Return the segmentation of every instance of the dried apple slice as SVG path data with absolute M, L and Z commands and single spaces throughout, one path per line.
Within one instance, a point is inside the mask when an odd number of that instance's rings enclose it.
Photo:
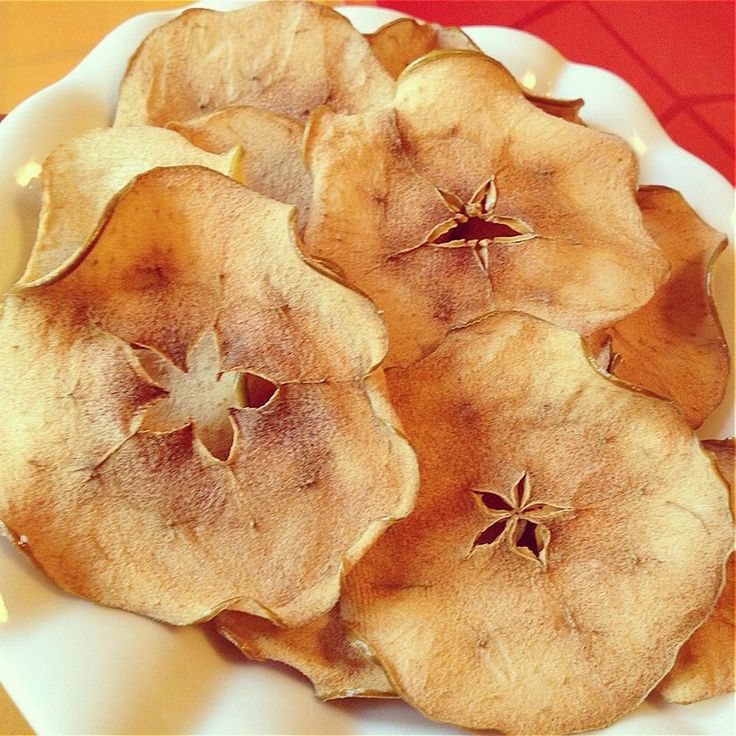
M 431 51 L 446 48 L 455 49 L 480 50 L 466 34 L 456 27 L 445 27 L 435 24 L 424 24 L 410 18 L 400 18 L 383 26 L 373 33 L 365 36 L 374 54 L 392 77 L 396 79 L 411 62 Z
M 594 351 L 603 344 L 616 360 L 611 370 L 617 377 L 675 401 L 693 427 L 699 426 L 705 418 L 723 399 L 729 371 L 729 353 L 710 292 L 710 270 L 716 258 L 728 243 L 726 237 L 703 222 L 677 191 L 662 186 L 647 186 L 640 189 L 637 197 L 647 228 L 670 262 L 671 276 L 646 305 L 623 320 L 590 337 L 588 341 Z
M 548 116 L 529 103 L 509 73 L 495 61 L 475 52 L 446 51 L 427 56 L 411 65 L 398 82 L 393 108 L 354 116 L 341 116 L 324 109 L 314 116 L 305 135 L 306 160 L 313 180 L 313 198 L 304 238 L 307 253 L 338 264 L 350 282 L 370 296 L 384 312 L 392 342 L 387 363 L 405 365 L 430 351 L 448 331 L 496 308 L 524 311 L 585 334 L 618 321 L 648 301 L 667 274 L 667 262 L 644 228 L 635 199 L 637 168 L 634 155 L 621 139 Z
M 410 18 L 401 18 L 384 25 L 374 33 L 365 35 L 373 52 L 392 77 L 397 78 L 411 62 L 432 51 L 443 49 L 455 49 L 481 51 L 461 29 L 454 27 L 445 27 L 435 24 L 424 24 Z M 581 99 L 557 99 L 540 96 L 525 92 L 526 99 L 547 113 L 578 124 L 583 124 L 579 112 L 585 102 Z
M 406 440 L 393 428 L 393 417 L 375 368 L 387 347 L 384 328 L 373 306 L 366 299 L 314 270 L 300 257 L 293 228 L 294 208 L 262 197 L 221 174 L 199 167 L 159 168 L 139 176 L 115 202 L 92 244 L 78 253 L 56 282 L 8 296 L 0 321 L 0 397 L 5 413 L 0 435 L 0 518 L 13 538 L 58 585 L 76 595 L 180 625 L 211 617 L 228 605 L 296 627 L 327 613 L 337 599 L 341 576 L 393 520 L 409 512 L 417 482 L 415 458 Z
M 697 629 L 679 651 L 674 667 L 657 687 L 657 691 L 666 701 L 684 704 L 701 701 L 717 695 L 734 691 L 735 684 L 734 665 L 734 644 L 736 632 L 734 617 L 734 569 L 736 558 L 732 553 L 727 563 L 724 587 L 712 613 L 703 625 Z M 724 440 L 704 440 L 702 445 L 714 455 L 717 467 L 729 485 L 732 513 L 736 519 L 733 485 L 734 481 L 734 439 Z
M 638 704 L 670 668 L 678 647 L 708 615 L 722 585 L 724 563 L 732 544 L 732 526 L 724 484 L 678 411 L 667 402 L 633 391 L 601 374 L 590 362 L 577 335 L 521 313 L 497 313 L 450 334 L 435 352 L 413 366 L 386 371 L 391 398 L 419 458 L 422 483 L 414 513 L 388 531 L 347 576 L 341 599 L 341 618 L 380 662 L 401 696 L 431 718 L 470 728 L 519 733 L 568 733 L 605 726 Z
M 138 174 L 159 166 L 200 165 L 241 179 L 239 148 L 231 146 L 221 155 L 214 155 L 194 146 L 177 133 L 150 126 L 141 126 L 127 129 L 100 129 L 91 131 L 58 146 L 43 163 L 41 180 L 43 199 L 36 240 L 24 273 L 19 281 L 21 285 L 36 285 L 50 277 L 67 259 L 92 238 L 110 200 Z
M 535 95 L 525 91 L 525 98 L 540 109 L 548 114 L 578 125 L 586 125 L 579 114 L 584 104 L 583 98 L 565 99 L 561 99 Z
M 311 180 L 302 159 L 302 139 L 304 127 L 301 123 L 285 116 L 248 106 L 231 107 L 181 123 L 171 123 L 166 126 L 175 130 L 199 148 L 215 153 L 222 153 L 237 145 L 241 145 L 245 151 L 242 164 L 244 180 L 250 188 L 273 199 L 297 206 L 297 228 L 301 232 L 306 221 L 311 198 Z
M 323 700 L 353 697 L 395 697 L 396 693 L 380 665 L 368 657 L 360 645 L 349 641 L 339 618 L 338 608 L 333 610 L 311 623 L 299 628 L 287 629 L 276 626 L 265 619 L 238 612 L 224 611 L 216 619 L 217 630 L 246 656 L 257 661 L 272 660 L 284 663 L 298 670 L 312 682 L 317 696 Z
M 172 121 L 182 121 L 229 106 L 250 105 L 304 120 L 315 107 L 327 104 L 338 112 L 353 113 L 379 106 L 390 100 L 393 85 L 391 78 L 372 53 L 366 40 L 342 15 L 323 5 L 304 2 L 277 2 L 258 2 L 239 10 L 224 12 L 200 9 L 188 10 L 149 34 L 131 59 L 121 85 L 115 121 L 115 126 L 144 124 L 163 125 Z

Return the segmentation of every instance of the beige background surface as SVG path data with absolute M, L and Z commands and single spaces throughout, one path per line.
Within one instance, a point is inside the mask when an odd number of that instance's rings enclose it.
M 140 13 L 186 5 L 182 0 L 158 0 L 136 1 L 100 0 L 94 2 L 69 0 L 57 1 L 22 0 L 1 0 L 0 5 L 0 113 L 6 113 L 27 97 L 57 80 L 71 70 L 102 37 L 124 20 Z
M 0 686 L 0 731 L 3 735 L 8 734 L 24 735 L 33 733 L 30 728 L 3 689 Z

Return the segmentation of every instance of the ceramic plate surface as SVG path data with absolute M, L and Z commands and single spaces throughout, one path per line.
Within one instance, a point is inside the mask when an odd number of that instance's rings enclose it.
M 462 731 L 430 722 L 399 701 L 363 700 L 322 704 L 313 696 L 310 684 L 284 666 L 245 661 L 207 626 L 175 629 L 125 612 L 102 608 L 60 593 L 10 544 L 0 539 L 0 585 L 11 619 L 1 627 L 0 680 L 37 733 L 450 734 Z M 733 188 L 714 170 L 672 142 L 637 93 L 623 80 L 604 70 L 570 63 L 544 42 L 524 32 L 497 27 L 474 27 L 465 29 L 483 50 L 501 60 L 525 86 L 540 94 L 586 99 L 583 116 L 588 123 L 620 135 L 634 147 L 641 161 L 641 181 L 676 187 L 708 223 L 729 235 L 731 244 L 715 275 L 716 298 L 727 335 L 733 335 Z M 134 17 L 109 34 L 70 75 L 19 105 L 0 125 L 0 234 L 0 287 L 5 289 L 19 276 L 35 233 L 39 204 L 38 165 L 56 144 L 91 128 L 105 126 L 111 121 L 118 85 L 128 58 L 148 32 L 179 12 L 171 11 Z M 608 734 L 730 734 L 734 715 L 733 698 L 725 696 L 684 708 L 650 700 L 604 732 Z M 383 9 L 354 7 L 343 11 L 361 31 L 368 32 L 401 15 Z M 702 438 L 733 435 L 732 390 L 731 395 L 703 427 Z M 202 8 L 227 9 L 247 3 L 201 3 Z

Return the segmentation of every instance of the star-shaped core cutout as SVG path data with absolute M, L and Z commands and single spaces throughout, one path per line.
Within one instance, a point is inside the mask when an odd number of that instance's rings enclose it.
M 512 489 L 508 497 L 491 491 L 473 490 L 484 512 L 491 522 L 474 540 L 473 547 L 500 543 L 504 539 L 512 551 L 528 559 L 536 560 L 546 569 L 547 561 L 547 551 L 551 536 L 548 523 L 571 511 L 569 508 L 531 501 L 531 481 L 529 475 L 526 471 Z
M 495 213 L 497 194 L 495 177 L 491 177 L 476 190 L 469 202 L 465 203 L 455 194 L 438 188 L 437 191 L 453 215 L 439 224 L 433 229 L 422 243 L 409 249 L 414 250 L 419 247 L 468 248 L 472 250 L 484 272 L 489 273 L 489 249 L 494 245 L 519 243 L 537 237 L 528 225 L 518 218 L 502 216 Z
M 221 460 L 227 460 L 235 437 L 228 409 L 249 407 L 257 408 L 266 404 L 276 391 L 276 384 L 250 372 L 222 371 L 217 339 L 213 330 L 207 330 L 190 349 L 187 359 L 187 370 L 183 371 L 158 352 L 142 347 L 135 348 L 136 357 L 152 381 L 167 391 L 167 395 L 145 409 L 138 431 L 169 432 L 191 423 L 196 435 L 213 456 Z

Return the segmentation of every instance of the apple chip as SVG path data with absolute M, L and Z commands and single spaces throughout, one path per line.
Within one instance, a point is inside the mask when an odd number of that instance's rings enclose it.
M 399 79 L 393 108 L 351 116 L 337 115 L 325 109 L 314 115 L 305 136 L 306 159 L 315 188 L 304 240 L 307 253 L 338 264 L 349 281 L 375 301 L 387 321 L 391 341 L 388 363 L 405 365 L 428 353 L 449 330 L 495 309 L 524 311 L 585 334 L 618 321 L 647 302 L 668 273 L 665 259 L 644 228 L 635 199 L 637 172 L 635 156 L 621 139 L 546 115 L 526 100 L 513 78 L 496 61 L 475 52 L 443 51 L 413 63 Z
M 699 426 L 705 418 L 723 399 L 729 371 L 728 349 L 710 292 L 710 268 L 727 243 L 726 237 L 703 222 L 677 191 L 661 186 L 641 187 L 637 198 L 648 230 L 669 260 L 671 272 L 670 278 L 657 292 L 650 302 L 623 320 L 592 336 L 588 341 L 594 351 L 603 345 L 614 360 L 611 370 L 617 377 L 675 401 L 693 427 Z
M 311 197 L 311 181 L 303 161 L 301 151 L 304 125 L 288 117 L 253 107 L 239 106 L 225 109 L 181 123 L 171 123 L 166 126 L 175 130 L 199 148 L 215 153 L 222 153 L 237 145 L 241 145 L 244 150 L 243 165 L 243 177 L 249 188 L 271 198 L 297 207 L 297 229 L 301 232 L 306 221 Z
M 395 691 L 380 665 L 367 656 L 360 645 L 349 641 L 339 618 L 338 608 L 333 610 L 306 626 L 290 629 L 281 628 L 264 619 L 239 612 L 223 611 L 216 619 L 217 630 L 246 656 L 257 661 L 272 660 L 284 663 L 298 670 L 312 682 L 317 696 L 323 700 L 353 697 L 395 697 Z
M 735 684 L 734 667 L 734 645 L 736 630 L 734 618 L 734 567 L 736 559 L 732 553 L 727 563 L 724 587 L 712 613 L 703 625 L 697 629 L 680 650 L 673 668 L 656 689 L 666 701 L 684 704 L 701 701 L 720 694 L 734 691 Z M 706 440 L 701 444 L 714 455 L 717 467 L 729 485 L 732 513 L 736 519 L 733 488 L 734 478 L 734 440 Z
M 525 98 L 540 109 L 548 114 L 562 119 L 574 124 L 583 125 L 585 124 L 579 114 L 584 104 L 583 98 L 567 99 L 561 99 L 535 95 L 525 91 Z
M 337 600 L 341 577 L 394 519 L 409 513 L 417 483 L 416 460 L 406 440 L 393 428 L 393 417 L 376 368 L 387 346 L 383 325 L 370 301 L 312 269 L 300 256 L 293 227 L 294 208 L 262 197 L 219 173 L 200 167 L 159 168 L 139 176 L 116 200 L 91 245 L 79 252 L 56 282 L 8 296 L 0 322 L 0 399 L 5 411 L 0 437 L 0 516 L 13 538 L 59 586 L 79 596 L 177 624 L 205 619 L 230 606 L 295 627 L 328 612 Z
M 430 52 L 441 49 L 480 50 L 470 38 L 461 30 L 455 27 L 445 27 L 435 24 L 424 24 L 410 18 L 401 18 L 386 24 L 373 34 L 365 35 L 373 52 L 392 77 L 397 78 L 410 63 Z M 579 112 L 584 103 L 582 99 L 567 100 L 543 97 L 524 92 L 527 99 L 547 113 L 575 123 L 582 124 Z
M 372 34 L 367 34 L 366 38 L 374 54 L 393 78 L 398 78 L 403 71 L 411 62 L 433 50 L 442 49 L 462 49 L 480 51 L 473 41 L 457 27 L 446 27 L 436 24 L 424 24 L 410 18 L 401 18 L 384 25 Z
M 341 603 L 342 620 L 379 660 L 401 696 L 429 717 L 473 729 L 495 729 L 512 733 L 569 733 L 605 726 L 636 706 L 671 667 L 677 649 L 709 614 L 722 584 L 724 563 L 732 545 L 732 527 L 724 484 L 678 411 L 667 402 L 630 390 L 600 373 L 585 354 L 579 336 L 525 314 L 497 313 L 450 334 L 432 354 L 410 367 L 386 371 L 392 400 L 418 456 L 422 481 L 415 512 L 389 530 L 346 577 Z
M 231 146 L 215 155 L 194 146 L 177 133 L 150 126 L 141 126 L 127 129 L 96 129 L 59 145 L 44 162 L 41 177 L 43 200 L 36 240 L 24 273 L 20 280 L 20 285 L 34 285 L 53 277 L 55 270 L 63 267 L 64 261 L 92 239 L 111 199 L 137 175 L 158 166 L 199 165 L 239 178 L 240 149 Z
M 163 125 L 172 121 L 182 121 L 232 105 L 250 105 L 304 120 L 315 107 L 327 104 L 339 112 L 354 113 L 390 102 L 393 86 L 391 78 L 373 54 L 367 42 L 345 17 L 325 5 L 303 2 L 256 2 L 242 9 L 226 12 L 198 9 L 189 9 L 149 34 L 130 61 L 121 85 L 115 121 L 115 126 L 144 124 Z

